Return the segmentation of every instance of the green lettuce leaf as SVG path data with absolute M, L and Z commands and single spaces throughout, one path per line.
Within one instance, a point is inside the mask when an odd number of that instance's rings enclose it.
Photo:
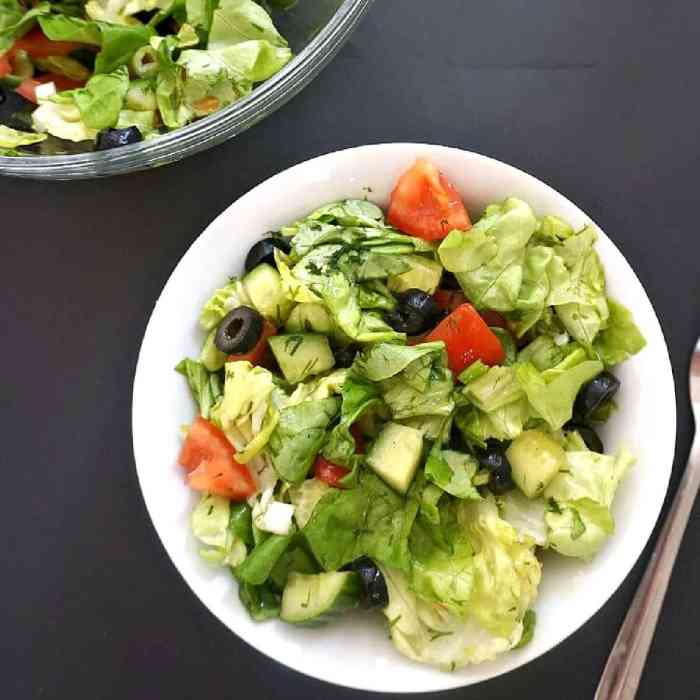
M 443 450 L 441 439 L 435 441 L 428 455 L 425 466 L 425 476 L 432 482 L 451 495 L 461 499 L 480 499 L 481 497 L 472 483 L 472 478 L 478 469 L 478 464 L 475 458 L 470 455 L 451 450 Z M 450 422 L 446 420 L 446 428 Z
M 541 565 L 534 555 L 532 546 L 522 542 L 514 528 L 500 517 L 496 503 L 491 498 L 478 501 L 461 501 L 458 513 L 460 524 L 466 528 L 475 552 L 473 559 L 474 573 L 474 588 L 470 603 L 470 611 L 487 631 L 500 637 L 509 637 L 522 628 L 522 618 L 535 599 L 541 575 Z
M 209 373 L 201 363 L 185 358 L 175 367 L 176 371 L 185 376 L 193 397 L 199 408 L 200 413 L 206 420 L 210 418 L 212 408 L 216 405 L 223 394 L 222 382 L 219 373 Z
M 404 498 L 388 487 L 375 473 L 361 471 L 357 486 L 349 490 L 332 489 L 317 503 L 309 520 L 303 530 L 312 552 L 325 571 L 334 570 L 365 554 L 378 562 L 405 570 L 410 566 L 408 540 L 419 506 L 415 487 Z
M 305 527 L 309 520 L 317 504 L 321 499 L 331 488 L 327 483 L 315 478 L 311 478 L 306 480 L 300 484 L 291 487 L 289 491 L 290 501 L 295 506 L 294 517 L 297 525 L 300 529 Z
M 245 361 L 227 362 L 225 368 L 225 380 L 223 397 L 211 413 L 212 417 L 221 427 L 236 448 L 236 460 L 243 464 L 247 463 L 265 447 L 279 420 L 279 413 L 271 401 L 271 394 L 274 388 L 273 376 L 268 370 Z
M 514 647 L 522 637 L 523 624 L 516 625 L 510 637 L 501 637 L 488 632 L 473 615 L 464 618 L 448 609 L 445 605 L 421 599 L 410 587 L 410 580 L 401 570 L 382 567 L 389 594 L 389 605 L 383 610 L 388 621 L 391 638 L 399 652 L 417 661 L 434 665 L 450 672 L 467 664 L 487 661 Z
M 186 124 L 193 116 L 192 110 L 185 102 L 185 68 L 173 60 L 173 53 L 178 47 L 176 37 L 167 37 L 159 43 L 157 50 L 159 65 L 159 71 L 156 78 L 156 99 L 160 115 L 163 122 L 170 129 L 178 128 Z
M 573 404 L 581 387 L 600 373 L 603 368 L 602 363 L 592 360 L 581 362 L 570 368 L 557 372 L 556 376 L 547 382 L 543 374 L 537 371 L 533 365 L 527 364 L 519 365 L 516 370 L 517 380 L 527 396 L 529 403 L 539 416 L 546 421 L 552 430 L 558 430 L 571 419 L 573 412 Z
M 610 509 L 617 487 L 629 468 L 635 462 L 634 457 L 624 448 L 616 457 L 595 453 L 587 450 L 567 451 L 567 470 L 557 474 L 544 492 L 544 497 L 550 505 L 544 517 L 549 530 L 549 543 L 551 548 L 564 555 L 590 559 L 603 545 L 615 528 Z
M 525 260 L 525 248 L 537 226 L 537 221 L 530 207 L 521 200 L 511 198 L 494 207 L 467 232 L 452 232 L 439 247 L 438 253 L 444 266 L 455 274 L 466 295 L 475 306 L 504 312 L 516 309 L 523 278 L 523 268 Z
M 23 6 L 16 0 L 0 0 L 0 54 L 10 48 L 15 39 L 23 35 L 31 29 L 37 19 L 41 16 L 51 12 L 51 4 L 47 2 L 41 2 L 26 12 Z
M 525 423 L 529 417 L 529 406 L 526 399 L 524 398 L 505 405 L 489 413 L 480 410 L 474 406 L 470 406 L 459 409 L 456 414 L 455 423 L 467 443 L 484 448 L 487 440 L 492 439 L 502 441 L 515 439 L 522 431 Z
M 200 312 L 199 321 L 202 328 L 207 331 L 214 329 L 228 312 L 242 305 L 253 306 L 241 280 L 237 278 L 232 278 L 229 283 L 215 291 L 213 295 L 209 298 Z
M 594 343 L 594 351 L 607 367 L 611 367 L 624 361 L 644 348 L 647 342 L 634 322 L 631 312 L 620 303 L 608 298 L 607 302 L 610 313 L 606 326 L 599 334 Z
M 60 93 L 62 100 L 69 98 L 73 100 L 79 109 L 82 121 L 89 129 L 100 130 L 116 126 L 129 85 L 129 77 L 127 68 L 123 66 L 108 74 L 96 74 L 87 82 L 86 87 Z
M 207 547 L 200 550 L 200 555 L 209 562 L 220 565 L 237 566 L 243 562 L 246 557 L 247 551 L 245 540 L 237 534 L 235 529 L 236 521 L 233 516 L 230 501 L 225 498 L 211 494 L 204 494 L 196 506 L 191 516 L 191 525 L 194 536 Z
M 496 498 L 501 517 L 513 527 L 521 538 L 528 538 L 535 544 L 541 547 L 546 547 L 549 541 L 548 529 L 545 520 L 545 515 L 547 507 L 543 498 L 532 499 L 528 498 L 518 489 L 514 489 Z
M 474 405 L 483 412 L 491 413 L 522 398 L 524 394 L 514 368 L 501 366 L 493 366 L 483 375 L 467 384 L 463 390 L 463 394 Z
M 336 464 L 352 469 L 356 467 L 359 457 L 356 453 L 356 445 L 355 440 L 350 431 L 351 426 L 370 408 L 380 405 L 382 401 L 378 385 L 364 379 L 354 372 L 349 372 L 342 388 L 342 401 L 340 421 L 332 430 L 324 447 L 322 453 L 326 459 Z
M 71 16 L 52 14 L 41 16 L 38 19 L 42 32 L 50 39 L 54 41 L 70 41 L 84 43 L 99 46 L 102 44 L 102 36 L 99 25 L 97 23 Z
M 545 515 L 545 519 L 549 532 L 549 547 L 563 555 L 585 559 L 589 559 L 600 550 L 606 540 L 614 532 L 614 521 L 608 508 L 588 498 L 583 498 L 578 500 L 561 502 L 550 501 L 550 508 Z
M 437 520 L 432 527 L 427 527 L 422 518 L 415 523 L 410 538 L 411 566 L 411 589 L 423 600 L 439 604 L 456 614 L 464 616 L 469 612 L 469 605 L 473 590 L 473 549 L 465 532 L 451 523 L 456 518 L 455 509 L 452 504 L 448 503 L 436 511 Z
M 326 436 L 326 429 L 337 413 L 341 402 L 335 397 L 331 397 L 318 401 L 306 401 L 294 406 L 287 407 L 279 412 L 279 421 L 269 440 L 267 451 L 277 472 L 282 479 L 291 483 L 301 483 L 305 478 Z
M 208 42 L 208 49 L 222 49 L 233 45 L 251 41 L 265 41 L 276 47 L 286 47 L 287 43 L 274 26 L 271 18 L 263 8 L 252 0 L 221 0 L 214 12 Z
M 47 138 L 46 134 L 38 134 L 16 130 L 0 124 L 0 148 L 14 149 L 21 146 L 29 145 L 43 141 Z

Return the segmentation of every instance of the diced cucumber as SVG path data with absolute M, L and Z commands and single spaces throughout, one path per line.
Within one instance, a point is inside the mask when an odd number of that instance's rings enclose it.
M 433 293 L 439 285 L 443 269 L 439 263 L 432 259 L 427 257 L 416 255 L 402 256 L 401 260 L 406 262 L 410 265 L 410 269 L 403 273 L 388 278 L 388 288 L 393 292 L 402 292 L 411 289 L 419 289 L 429 294 Z
M 401 493 L 406 493 L 414 477 L 422 456 L 423 444 L 423 434 L 420 430 L 393 422 L 389 422 L 384 427 L 368 452 L 366 460 L 368 465 L 390 486 Z
M 214 372 L 219 370 L 224 366 L 227 356 L 216 347 L 214 341 L 217 329 L 216 328 L 209 333 L 201 350 L 199 360 L 209 372 Z
M 302 333 L 274 336 L 269 338 L 268 343 L 287 381 L 291 383 L 297 383 L 310 376 L 322 373 L 332 368 L 336 362 L 325 335 Z
M 328 618 L 359 605 L 362 588 L 360 578 L 356 572 L 343 571 L 308 575 L 294 572 L 290 573 L 283 593 L 280 617 L 286 622 L 311 625 L 324 623 Z
M 506 456 L 511 466 L 513 479 L 522 492 L 531 499 L 540 495 L 556 475 L 567 463 L 566 454 L 560 445 L 552 438 L 538 430 L 526 430 L 514 439 L 506 452 Z
M 269 320 L 277 325 L 281 325 L 286 319 L 290 312 L 293 304 L 284 294 L 281 278 L 277 270 L 272 266 L 266 263 L 262 263 L 250 271 L 243 279 L 244 286 L 254 308 Z
M 330 315 L 324 306 L 318 303 L 303 303 L 297 305 L 292 311 L 287 320 L 285 327 L 288 333 L 304 333 L 313 332 L 328 335 L 332 334 L 334 330 L 334 324 Z

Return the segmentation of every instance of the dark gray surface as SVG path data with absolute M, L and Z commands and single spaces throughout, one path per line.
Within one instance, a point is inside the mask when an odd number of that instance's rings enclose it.
M 568 0 L 498 0 L 472 4 L 459 0 L 379 0 L 359 31 L 319 79 L 284 109 L 235 141 L 167 169 L 99 182 L 52 185 L 0 180 L 2 223 L 0 266 L 5 293 L 0 312 L 4 382 L 2 403 L 4 504 L 0 511 L 0 531 L 6 537 L 1 577 L 4 603 L 0 608 L 2 696 L 9 700 L 35 698 L 135 700 L 238 697 L 355 698 L 360 694 L 314 681 L 267 660 L 227 631 L 194 598 L 167 558 L 145 513 L 134 472 L 130 426 L 131 386 L 139 345 L 152 305 L 177 260 L 212 218 L 253 185 L 296 162 L 331 150 L 369 142 L 412 140 L 449 144 L 489 154 L 529 171 L 566 194 L 605 228 L 639 274 L 659 314 L 669 345 L 678 387 L 678 447 L 672 487 L 686 458 L 691 431 L 685 380 L 688 352 L 700 327 L 697 214 L 699 96 L 696 88 L 698 5 L 680 0 Z M 590 700 L 606 657 L 643 569 L 640 562 L 604 609 L 563 645 L 523 669 L 474 688 L 447 693 L 442 697 L 519 698 Z M 696 508 L 677 565 L 638 699 L 698 698 L 700 560 L 694 556 L 700 542 Z

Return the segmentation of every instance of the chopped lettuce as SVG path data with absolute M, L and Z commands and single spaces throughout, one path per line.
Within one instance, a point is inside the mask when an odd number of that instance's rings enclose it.
M 466 385 L 463 392 L 470 402 L 483 412 L 491 413 L 518 400 L 523 397 L 523 390 L 517 378 L 515 369 L 501 366 L 493 366 L 484 374 Z
M 338 412 L 340 401 L 335 396 L 320 400 L 303 402 L 283 409 L 279 412 L 279 421 L 269 440 L 267 451 L 279 476 L 290 483 L 301 483 L 305 478 L 326 436 L 326 430 Z
M 521 538 L 528 538 L 537 545 L 541 547 L 546 547 L 549 539 L 545 520 L 546 504 L 543 498 L 532 499 L 528 498 L 519 489 L 514 489 L 496 498 L 502 518 L 513 527 Z
M 200 555 L 209 562 L 221 565 L 238 566 L 246 558 L 247 550 L 245 540 L 236 533 L 235 527 L 236 521 L 232 516 L 232 508 L 229 500 L 225 498 L 211 494 L 204 494 L 195 508 L 191 516 L 191 525 L 194 536 L 207 547 L 200 550 Z
M 618 302 L 608 298 L 607 303 L 610 314 L 606 326 L 597 337 L 594 343 L 594 350 L 597 355 L 607 367 L 615 366 L 642 350 L 647 342 L 634 322 L 631 312 Z
M 295 508 L 294 517 L 297 525 L 300 529 L 305 527 L 311 516 L 317 504 L 328 491 L 331 487 L 327 484 L 319 479 L 312 478 L 306 480 L 300 484 L 291 487 L 289 493 L 291 501 Z
M 378 562 L 405 570 L 410 566 L 408 539 L 419 505 L 412 490 L 405 498 L 396 493 L 372 472 L 364 471 L 360 474 L 357 486 L 349 490 L 331 489 L 317 503 L 309 520 L 303 530 L 312 552 L 325 571 L 335 570 L 360 556 L 366 555 Z
M 436 440 L 431 449 L 425 464 L 425 474 L 428 479 L 446 492 L 458 498 L 475 499 L 481 498 L 478 492 L 472 483 L 472 479 L 478 468 L 478 463 L 473 456 L 452 450 L 443 450 L 441 440 Z
M 40 134 L 21 131 L 16 130 L 0 124 L 0 148 L 14 149 L 21 146 L 29 145 L 43 141 L 47 138 L 45 134 Z
M 462 501 L 458 513 L 460 524 L 467 529 L 475 553 L 473 558 L 474 572 L 474 588 L 470 606 L 471 612 L 485 629 L 498 636 L 509 637 L 517 630 L 526 611 L 535 600 L 541 575 L 541 566 L 529 545 L 521 541 L 515 529 L 500 517 L 495 501 L 490 498 L 477 501 Z
M 544 517 L 549 530 L 549 546 L 561 554 L 588 559 L 597 552 L 614 529 L 614 524 L 610 509 L 617 486 L 635 460 L 629 452 L 624 449 L 615 457 L 596 453 L 588 450 L 570 451 L 566 453 L 568 465 L 566 471 L 561 471 L 548 486 L 543 495 L 550 505 Z
M 381 403 L 381 396 L 377 385 L 365 380 L 352 371 L 347 377 L 342 388 L 342 401 L 340 421 L 332 430 L 326 443 L 323 448 L 323 456 L 335 464 L 354 469 L 359 459 L 356 453 L 356 445 L 354 437 L 350 434 L 350 428 L 362 415 L 367 410 Z
M 193 397 L 199 408 L 199 412 L 204 418 L 209 419 L 213 407 L 217 404 L 223 393 L 221 377 L 218 373 L 210 373 L 201 363 L 185 358 L 174 368 L 186 378 Z
M 223 430 L 236 448 L 236 460 L 241 463 L 247 463 L 265 447 L 279 420 L 279 413 L 270 400 L 270 396 L 274 388 L 272 373 L 261 367 L 254 367 L 251 363 L 244 361 L 226 362 L 224 392 L 221 400 L 212 412 L 212 418 L 221 425 Z
M 604 367 L 601 362 L 594 360 L 587 360 L 559 372 L 548 383 L 543 375 L 532 365 L 528 363 L 520 365 L 515 370 L 518 382 L 527 396 L 529 403 L 540 417 L 546 421 L 552 430 L 558 430 L 572 417 L 574 401 L 581 387 L 600 373 Z
M 237 278 L 232 278 L 227 285 L 216 290 L 212 296 L 208 299 L 200 313 L 199 320 L 200 324 L 204 330 L 210 331 L 215 328 L 227 313 L 237 307 L 243 305 L 251 306 L 251 302 L 249 297 L 241 280 Z
M 475 616 L 469 616 L 465 619 L 439 604 L 421 599 L 411 590 L 407 576 L 399 570 L 382 567 L 389 593 L 389 605 L 383 610 L 388 621 L 391 638 L 398 650 L 408 657 L 417 661 L 437 666 L 447 671 L 451 671 L 471 663 L 479 663 L 490 660 L 515 646 L 522 636 L 523 624 L 517 625 L 510 637 L 501 637 L 488 632 L 479 622 Z
M 452 232 L 440 246 L 438 252 L 443 265 L 455 274 L 466 295 L 477 307 L 506 312 L 516 309 L 523 278 L 523 269 L 525 261 L 525 248 L 537 226 L 537 221 L 529 205 L 515 198 L 509 198 L 481 219 L 467 232 Z

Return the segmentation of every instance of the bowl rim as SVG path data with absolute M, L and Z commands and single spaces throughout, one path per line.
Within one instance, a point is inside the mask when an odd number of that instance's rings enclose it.
M 677 432 L 676 395 L 674 377 L 665 336 L 654 307 L 635 271 L 617 246 L 592 219 L 568 198 L 546 183 L 530 174 L 508 163 L 469 150 L 434 144 L 399 142 L 362 145 L 327 153 L 296 164 L 266 179 L 235 200 L 210 222 L 191 244 L 173 269 L 157 300 L 145 331 L 134 376 L 132 406 L 132 427 L 134 455 L 138 481 L 151 522 L 172 563 L 195 595 L 214 616 L 240 639 L 271 659 L 307 676 L 333 684 L 365 691 L 407 693 L 431 692 L 469 686 L 506 674 L 549 652 L 582 628 L 584 624 L 597 614 L 629 575 L 649 541 L 659 519 L 668 490 L 672 472 Z M 667 470 L 662 489 L 658 489 L 654 513 L 639 530 L 640 536 L 636 539 L 628 566 L 617 569 L 603 593 L 591 597 L 596 598 L 583 617 L 562 635 L 537 652 L 509 660 L 502 669 L 489 664 L 489 670 L 477 679 L 435 671 L 436 680 L 430 688 L 373 688 L 363 684 L 361 678 L 356 681 L 336 680 L 321 670 L 317 673 L 297 666 L 285 659 L 276 658 L 265 646 L 242 636 L 213 609 L 183 572 L 157 525 L 153 505 L 147 498 L 139 462 L 139 455 L 146 436 L 139 421 L 143 412 L 138 408 L 146 403 L 145 376 L 143 357 L 159 304 L 188 255 L 231 209 L 255 199 L 259 191 L 272 187 L 294 174 L 306 169 L 315 170 L 329 165 L 332 172 L 333 159 L 368 150 L 379 160 L 383 149 L 407 149 L 443 152 L 454 152 L 491 163 L 517 174 L 579 212 L 595 226 L 626 265 L 642 291 L 644 299 L 651 309 L 655 335 L 660 341 L 659 349 L 663 351 L 658 369 L 669 406 L 665 406 L 664 420 L 667 427 Z
M 67 180 L 109 176 L 161 166 L 200 152 L 231 138 L 269 115 L 306 87 L 335 55 L 369 9 L 374 0 L 344 0 L 331 19 L 293 59 L 276 74 L 256 87 L 248 96 L 210 115 L 150 140 L 110 150 L 67 155 L 27 156 L 0 156 L 0 175 L 47 180 Z

